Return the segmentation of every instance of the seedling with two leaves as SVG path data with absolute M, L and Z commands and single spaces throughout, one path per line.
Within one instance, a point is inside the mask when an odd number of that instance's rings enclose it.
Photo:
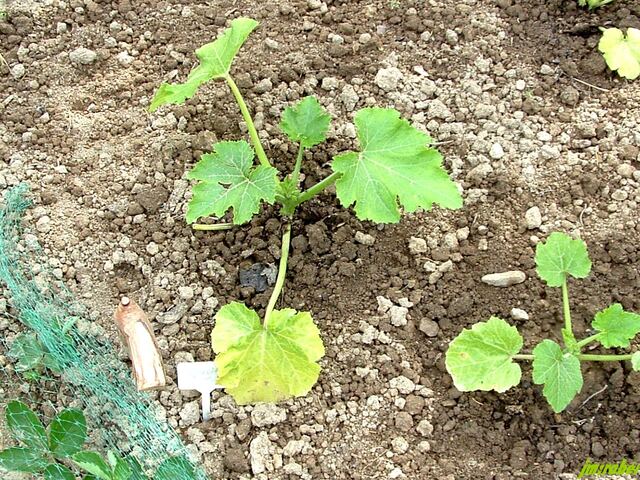
M 262 204 L 279 204 L 284 221 L 278 276 L 262 322 L 257 312 L 238 302 L 233 302 L 221 308 L 216 315 L 212 338 L 220 384 L 241 404 L 256 402 L 273 402 L 307 393 L 317 380 L 320 368 L 317 362 L 324 354 L 324 346 L 310 313 L 275 308 L 285 280 L 291 233 L 291 219 L 299 206 L 335 183 L 337 197 L 345 208 L 353 205 L 358 218 L 381 223 L 399 222 L 401 206 L 407 213 L 430 208 L 434 202 L 445 208 L 460 208 L 462 201 L 458 189 L 441 166 L 442 156 L 430 146 L 432 138 L 413 127 L 394 110 L 385 108 L 365 108 L 355 113 L 355 123 L 360 144 L 360 150 L 337 155 L 331 163 L 333 173 L 306 190 L 300 188 L 300 175 L 305 151 L 325 141 L 331 119 L 315 97 L 307 97 L 283 112 L 280 129 L 298 148 L 293 171 L 283 178 L 268 158 L 244 100 L 230 73 L 231 64 L 238 51 L 258 23 L 250 18 L 237 18 L 214 42 L 204 45 L 195 52 L 200 63 L 181 84 L 162 84 L 149 105 L 152 112 L 165 103 L 180 104 L 192 97 L 203 83 L 209 80 L 224 80 L 233 94 L 247 127 L 251 143 L 242 140 L 217 142 L 210 153 L 204 154 L 187 176 L 198 182 L 193 188 L 185 219 L 197 230 L 214 230 L 230 226 L 193 224 L 198 218 L 210 216 L 221 217 L 231 209 L 233 225 L 244 224 L 257 214 Z
M 517 329 L 498 317 L 492 317 L 486 322 L 477 323 L 469 330 L 465 329 L 451 342 L 446 355 L 446 368 L 451 375 L 457 389 L 461 391 L 492 391 L 503 392 L 521 382 L 521 367 L 513 360 L 531 360 L 533 364 L 533 383 L 544 385 L 543 394 L 555 412 L 562 412 L 582 389 L 583 381 L 581 370 L 581 361 L 619 361 L 630 360 L 634 370 L 640 370 L 640 351 L 630 354 L 592 354 L 582 353 L 584 348 L 597 342 L 606 348 L 630 348 L 630 342 L 640 331 L 640 315 L 625 311 L 621 305 L 616 303 L 597 313 L 591 325 L 595 333 L 578 341 L 573 333 L 568 290 L 568 278 L 586 278 L 592 268 L 585 243 L 581 240 L 573 239 L 564 233 L 551 233 L 546 242 L 537 245 L 535 258 L 538 276 L 551 287 L 560 287 L 562 292 L 564 324 L 562 331 L 563 346 L 550 339 L 543 340 L 533 349 L 532 354 L 520 354 L 524 341 Z
M 22 333 L 15 338 L 8 352 L 8 356 L 16 360 L 15 366 L 15 370 L 23 375 L 26 380 L 38 380 L 47 368 L 55 373 L 60 373 L 60 367 L 58 363 L 55 359 L 45 348 L 34 333 Z
M 25 404 L 19 401 L 10 401 L 5 410 L 6 425 L 14 438 L 21 445 L 0 451 L 0 470 L 40 474 L 46 480 L 73 480 L 77 478 L 73 466 L 84 473 L 83 480 L 113 480 L 148 479 L 139 463 L 133 457 L 123 458 L 109 451 L 105 460 L 98 452 L 83 450 L 87 437 L 87 426 L 85 417 L 81 410 L 73 409 L 65 409 L 55 417 L 46 429 L 32 410 Z M 182 456 L 169 458 L 159 465 L 153 480 L 196 480 L 197 476 L 191 464 Z

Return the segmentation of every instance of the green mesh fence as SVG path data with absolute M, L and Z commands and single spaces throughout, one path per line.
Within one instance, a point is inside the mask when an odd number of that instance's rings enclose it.
M 13 399 L 6 396 L 16 394 L 42 412 L 42 405 L 32 405 L 48 393 L 55 397 L 58 388 L 66 388 L 74 401 L 74 406 L 83 410 L 89 422 L 89 431 L 96 434 L 95 441 L 105 454 L 109 449 L 123 456 L 134 456 L 150 475 L 162 462 L 175 457 L 184 457 L 184 461 L 175 461 L 175 480 L 196 478 L 202 480 L 207 478 L 202 468 L 189 459 L 190 453 L 174 430 L 162 419 L 160 410 L 148 395 L 137 391 L 129 367 L 119 360 L 117 351 L 102 334 L 103 330 L 90 320 L 83 307 L 77 303 L 62 282 L 55 279 L 40 260 L 44 257 L 33 235 L 21 239 L 21 217 L 31 203 L 26 185 L 22 184 L 5 192 L 3 205 L 0 211 L 0 281 L 6 288 L 7 300 L 15 316 L 4 314 L 0 321 L 20 322 L 36 335 L 44 347 L 59 366 L 61 373 L 58 379 L 50 374 L 31 382 L 28 392 L 11 387 L 26 383 L 9 369 L 0 365 L 2 385 L 0 389 L 0 402 L 5 403 Z M 6 342 L 0 342 L 0 353 L 3 363 L 10 366 Z M 131 480 L 143 480 L 143 476 L 134 473 Z M 58 410 L 63 406 L 55 405 Z

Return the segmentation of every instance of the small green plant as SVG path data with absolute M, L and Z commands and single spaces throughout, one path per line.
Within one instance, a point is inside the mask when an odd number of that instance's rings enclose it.
M 262 322 L 258 313 L 237 302 L 229 303 L 218 311 L 212 335 L 212 344 L 219 375 L 217 381 L 241 404 L 256 402 L 273 402 L 307 393 L 317 380 L 321 367 L 316 363 L 324 354 L 324 346 L 310 313 L 286 308 L 279 310 L 274 309 L 285 281 L 291 233 L 291 219 L 299 206 L 335 183 L 337 197 L 345 208 L 353 205 L 358 218 L 381 223 L 399 222 L 401 206 L 409 213 L 421 208 L 428 209 L 435 203 L 447 208 L 460 208 L 463 202 L 458 190 L 441 165 L 442 156 L 430 146 L 431 138 L 410 125 L 394 109 L 366 108 L 356 112 L 355 122 L 361 150 L 336 155 L 331 164 L 334 173 L 304 191 L 300 189 L 300 173 L 305 151 L 325 141 L 331 118 L 314 97 L 307 97 L 284 111 L 280 125 L 282 131 L 298 148 L 293 171 L 282 179 L 267 157 L 246 104 L 230 73 L 231 64 L 239 49 L 258 24 L 254 19 L 240 18 L 234 20 L 218 39 L 195 50 L 200 63 L 182 84 L 162 84 L 149 105 L 152 112 L 165 103 L 179 104 L 193 96 L 200 85 L 209 80 L 222 79 L 229 86 L 247 126 L 251 144 L 241 140 L 215 143 L 211 153 L 205 154 L 187 176 L 198 182 L 193 188 L 186 216 L 188 224 L 210 215 L 221 217 L 229 210 L 233 210 L 233 224 L 244 224 L 258 212 L 262 203 L 279 204 L 284 223 L 278 276 Z M 231 226 L 194 224 L 193 229 L 214 230 Z
M 55 417 L 46 430 L 34 412 L 26 405 L 19 401 L 10 401 L 5 410 L 6 424 L 14 438 L 21 445 L 0 451 L 0 469 L 9 471 L 41 474 L 45 480 L 76 480 L 76 475 L 70 466 L 74 465 L 80 470 L 86 473 L 82 478 L 86 480 L 130 480 L 135 473 L 137 479 L 147 479 L 139 463 L 132 457 L 125 459 L 109 451 L 106 460 L 97 452 L 82 450 L 87 438 L 86 420 L 82 411 L 75 409 L 65 409 Z M 153 480 L 174 480 L 178 477 L 185 480 L 196 480 L 196 475 L 190 463 L 182 456 L 168 458 L 157 469 Z
M 578 4 L 581 6 L 588 6 L 590 11 L 591 10 L 601 7 L 610 3 L 614 1 L 612 0 L 578 0 Z
M 620 304 L 614 304 L 596 314 L 592 324 L 595 333 L 581 340 L 576 340 L 572 326 L 568 290 L 568 277 L 584 278 L 590 273 L 591 264 L 585 243 L 580 240 L 575 240 L 565 234 L 556 232 L 551 234 L 546 242 L 537 245 L 535 258 L 538 276 L 551 287 L 560 287 L 562 291 L 564 324 L 562 331 L 563 346 L 553 340 L 543 339 L 533 350 L 532 354 L 519 354 L 524 341 L 517 329 L 498 317 L 492 317 L 486 322 L 477 323 L 469 330 L 465 329 L 451 342 L 446 355 L 446 368 L 451 375 L 457 389 L 461 391 L 490 390 L 502 392 L 520 383 L 522 369 L 514 360 L 533 360 L 533 380 L 535 384 L 544 384 L 543 393 L 555 412 L 562 412 L 582 388 L 581 361 L 617 361 L 630 360 L 635 371 L 640 370 L 640 351 L 630 354 L 583 354 L 582 349 L 597 341 L 606 348 L 618 347 L 629 348 L 630 342 L 640 331 L 640 315 L 624 311 Z
M 15 366 L 15 370 L 20 373 L 28 380 L 36 380 L 40 378 L 46 368 L 56 373 L 60 373 L 60 367 L 56 361 L 45 348 L 34 333 L 23 333 L 15 337 L 7 356 L 16 360 Z
M 616 71 L 622 77 L 633 80 L 640 76 L 640 29 L 629 27 L 626 36 L 619 28 L 601 28 L 603 33 L 598 46 L 608 66 L 612 71 Z

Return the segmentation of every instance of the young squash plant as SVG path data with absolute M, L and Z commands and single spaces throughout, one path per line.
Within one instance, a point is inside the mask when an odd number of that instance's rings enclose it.
M 621 30 L 617 28 L 600 28 L 603 33 L 599 43 L 598 47 L 610 69 L 617 72 L 622 77 L 631 80 L 637 79 L 640 75 L 640 29 L 629 27 L 626 34 Z
M 221 308 L 215 316 L 215 326 L 212 332 L 212 344 L 219 376 L 217 380 L 238 403 L 273 402 L 306 394 L 317 381 L 320 369 L 318 362 L 324 354 L 324 346 L 310 312 L 299 312 L 289 308 L 275 309 L 285 281 L 291 233 L 291 221 L 299 205 L 335 184 L 337 197 L 345 208 L 353 205 L 358 218 L 380 223 L 399 222 L 401 207 L 407 212 L 430 208 L 435 203 L 446 208 L 459 208 L 463 204 L 460 193 L 441 165 L 442 157 L 434 148 L 430 148 L 431 138 L 410 125 L 396 110 L 387 108 L 365 108 L 354 114 L 360 150 L 339 154 L 331 162 L 333 173 L 306 190 L 301 190 L 300 175 L 305 151 L 325 141 L 331 119 L 315 97 L 307 97 L 284 111 L 280 125 L 282 131 L 298 148 L 293 171 L 284 178 L 270 162 L 262 145 L 247 106 L 230 72 L 233 59 L 258 22 L 248 18 L 237 18 L 214 42 L 204 45 L 195 52 L 200 63 L 182 84 L 162 84 L 149 105 L 152 112 L 162 105 L 182 103 L 195 94 L 199 86 L 210 80 L 221 80 L 227 83 L 237 103 L 248 130 L 250 141 L 224 141 L 214 144 L 211 153 L 204 154 L 187 176 L 195 181 L 185 220 L 197 230 L 215 230 L 229 226 L 194 224 L 197 219 L 209 216 L 221 217 L 231 210 L 234 225 L 244 224 L 257 214 L 262 204 L 279 204 L 283 221 L 281 252 L 278 275 L 262 321 L 257 312 L 236 301 Z
M 605 348 L 630 348 L 630 342 L 640 331 L 640 315 L 625 311 L 621 305 L 616 303 L 597 313 L 591 325 L 595 333 L 578 341 L 573 333 L 568 290 L 568 277 L 580 279 L 587 277 L 592 267 L 585 243 L 581 240 L 575 240 L 563 233 L 555 232 L 550 235 L 545 243 L 537 244 L 535 258 L 537 275 L 550 287 L 561 288 L 563 304 L 564 327 L 561 331 L 563 346 L 551 339 L 542 340 L 533 350 L 531 354 L 520 354 L 524 341 L 517 329 L 498 317 L 491 317 L 488 321 L 475 324 L 470 330 L 464 329 L 450 344 L 446 354 L 446 367 L 452 378 L 457 389 L 461 391 L 492 391 L 503 392 L 521 382 L 521 367 L 513 360 L 528 360 L 533 362 L 533 383 L 544 385 L 543 394 L 556 414 L 563 411 L 580 391 L 583 384 L 581 361 L 619 361 L 630 360 L 634 370 L 640 371 L 640 351 L 630 354 L 585 354 L 581 350 L 597 341 Z
M 0 450 L 0 470 L 38 474 L 45 480 L 73 480 L 77 478 L 72 466 L 84 473 L 83 480 L 113 480 L 148 479 L 139 463 L 133 457 L 123 458 L 109 451 L 106 458 L 94 451 L 83 450 L 87 437 L 87 424 L 83 412 L 77 409 L 65 409 L 56 416 L 46 430 L 37 416 L 26 404 L 15 400 L 8 403 L 5 412 L 6 425 L 14 438 L 21 445 Z M 183 455 L 167 459 L 158 466 L 153 480 L 194 480 L 198 478 L 192 466 Z

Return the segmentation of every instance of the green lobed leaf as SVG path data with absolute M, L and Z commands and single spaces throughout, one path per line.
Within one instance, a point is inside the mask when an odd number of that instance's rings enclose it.
M 58 464 L 51 464 L 43 471 L 44 480 L 75 480 L 76 478 L 72 471 L 64 465 Z
M 19 401 L 12 401 L 7 404 L 5 413 L 6 423 L 14 438 L 25 446 L 35 450 L 44 451 L 48 451 L 48 444 L 45 430 L 42 424 L 34 412 L 25 404 Z
M 258 26 L 258 22 L 249 18 L 239 18 L 232 20 L 230 25 L 215 41 L 202 46 L 196 51 L 196 55 L 200 62 L 199 66 L 192 70 L 184 84 L 169 84 L 163 83 L 156 93 L 150 104 L 149 110 L 153 112 L 162 105 L 169 104 L 180 104 L 194 95 L 198 87 L 209 80 L 225 77 L 229 72 L 232 63 L 237 53 L 252 31 Z
M 633 353 L 631 360 L 633 370 L 638 371 L 640 371 L 640 351 L 636 351 L 638 352 Z
M 123 459 L 117 456 L 115 465 L 113 469 L 113 480 L 129 480 L 132 474 L 132 470 L 130 465 Z
M 43 357 L 45 353 L 36 335 L 32 333 L 18 335 L 13 342 L 7 355 L 17 360 L 15 367 L 16 371 L 23 372 L 36 368 L 41 365 L 43 361 Z
M 513 357 L 519 352 L 523 344 L 523 340 L 517 329 L 498 317 L 491 317 L 488 321 L 475 324 L 471 329 L 464 329 L 450 344 L 446 354 L 445 362 L 447 370 L 453 378 L 455 386 L 459 391 L 492 390 L 503 392 L 519 383 L 521 378 L 521 370 L 519 365 L 513 361 Z
M 536 270 L 541 279 L 545 281 L 549 287 L 561 287 L 568 274 L 575 278 L 584 278 L 590 273 L 591 267 L 591 263 L 585 242 L 579 239 L 573 239 L 569 236 L 560 232 L 553 232 L 549 236 L 546 242 L 538 244 L 536 248 L 535 262 L 537 266 Z
M 73 461 L 79 468 L 88 473 L 93 475 L 101 480 L 112 480 L 112 472 L 110 467 L 106 461 L 102 457 L 99 453 L 91 451 L 82 451 L 75 454 L 71 457 Z
M 179 456 L 177 457 L 173 457 L 163 462 L 158 468 L 153 478 L 155 480 L 173 480 L 177 479 L 186 480 L 195 480 L 198 478 L 192 464 L 183 456 Z
M 8 471 L 32 473 L 42 471 L 49 464 L 49 460 L 43 457 L 43 452 L 32 448 L 12 447 L 7 449 L 0 451 L 0 468 Z
M 86 420 L 82 411 L 75 409 L 66 409 L 56 416 L 49 426 L 49 447 L 52 453 L 58 458 L 65 458 L 74 454 L 80 451 L 86 440 L 87 434 Z
M 260 165 L 253 167 L 254 151 L 246 141 L 225 141 L 214 144 L 214 153 L 203 154 L 201 159 L 188 174 L 187 178 L 200 180 L 192 189 L 193 195 L 188 205 L 186 218 L 188 223 L 192 223 L 201 217 L 210 215 L 223 216 L 228 209 L 233 208 L 233 224 L 243 224 L 250 220 L 252 216 L 258 212 L 262 201 L 272 204 L 275 200 L 277 180 L 277 169 Z
M 237 302 L 233 302 L 220 309 L 215 318 L 216 323 L 212 333 L 212 345 L 217 356 L 215 360 L 219 375 L 217 380 L 234 398 L 239 405 L 257 402 L 275 402 L 308 393 L 319 377 L 320 367 L 316 362 L 324 355 L 324 347 L 317 328 L 309 312 L 297 312 L 292 309 L 274 310 L 266 329 L 262 325 L 256 312 Z
M 578 2 L 580 6 L 588 6 L 590 10 L 601 7 L 612 2 L 614 0 L 579 0 Z
M 598 47 L 601 52 L 608 66 L 612 71 L 616 71 L 622 77 L 633 80 L 640 76 L 640 29 L 630 28 L 627 29 L 626 38 L 622 30 L 615 28 L 601 28 L 603 34 L 599 42 Z
M 598 340 L 604 346 L 608 348 L 615 347 L 623 347 L 628 348 L 631 340 L 640 332 L 640 315 L 630 312 L 625 312 L 621 304 L 616 303 L 597 313 L 592 323 L 593 328 L 600 332 Z
M 419 208 L 429 209 L 434 202 L 446 208 L 456 209 L 462 207 L 462 199 L 455 184 L 441 166 L 442 158 L 438 151 L 428 147 L 432 139 L 412 126 L 394 109 L 376 108 L 366 108 L 356 112 L 355 119 L 361 151 L 341 154 L 335 157 L 332 163 L 333 170 L 343 174 L 336 183 L 336 192 L 343 206 L 348 207 L 355 203 L 355 211 L 358 218 L 371 220 L 381 223 L 394 223 L 400 220 L 399 204 L 408 212 L 412 212 Z
M 330 115 L 326 111 L 320 104 L 316 98 L 312 96 L 308 96 L 298 102 L 295 106 L 286 108 L 282 115 L 282 119 L 280 125 L 281 130 L 288 136 L 290 140 L 301 143 L 304 148 L 309 148 L 326 140 L 326 135 L 331 119 Z
M 571 353 L 564 353 L 561 348 L 556 342 L 546 339 L 539 343 L 533 350 L 533 381 L 537 384 L 544 384 L 543 393 L 556 414 L 563 411 L 582 388 L 583 382 L 579 359 Z

